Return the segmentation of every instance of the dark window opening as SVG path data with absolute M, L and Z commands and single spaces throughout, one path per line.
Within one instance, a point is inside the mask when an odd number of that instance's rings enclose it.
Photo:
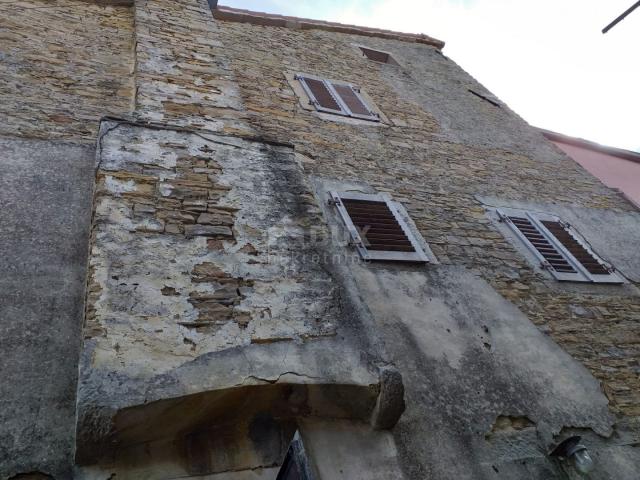
M 298 432 L 297 431 L 290 445 L 284 460 L 277 476 L 276 480 L 313 480 L 315 479 L 302 441 Z
M 370 60 L 382 63 L 390 64 L 394 65 L 398 65 L 394 58 L 388 53 L 375 50 L 364 47 L 359 47 L 362 52 L 364 56 Z

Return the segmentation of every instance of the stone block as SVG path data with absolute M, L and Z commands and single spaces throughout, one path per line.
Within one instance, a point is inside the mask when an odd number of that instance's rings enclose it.
M 185 225 L 184 229 L 185 235 L 190 236 L 220 237 L 231 238 L 234 236 L 230 228 L 225 226 L 205 225 L 196 224 L 194 225 Z

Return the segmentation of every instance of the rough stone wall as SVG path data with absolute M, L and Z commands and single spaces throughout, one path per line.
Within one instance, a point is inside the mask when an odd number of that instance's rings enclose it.
M 78 389 L 77 460 L 91 464 L 112 447 L 119 451 L 97 470 L 90 467 L 77 478 L 160 476 L 194 474 L 183 464 L 184 434 L 236 418 L 243 426 L 239 460 L 209 459 L 208 473 L 271 466 L 281 452 L 252 452 L 269 443 L 245 438 L 249 427 L 269 408 L 288 419 L 308 415 L 366 419 L 379 391 L 377 367 L 391 362 L 404 369 L 409 409 L 394 432 L 407 478 L 499 478 L 494 462 L 512 479 L 554 474 L 558 469 L 534 446 L 569 425 L 592 429 L 593 438 L 610 434 L 611 421 L 605 399 L 589 374 L 528 324 L 530 319 L 600 380 L 614 413 L 640 417 L 638 267 L 629 260 L 629 240 L 616 238 L 618 263 L 631 282 L 625 287 L 567 288 L 538 272 L 486 213 L 489 206 L 520 201 L 544 209 L 559 209 L 594 229 L 605 215 L 622 225 L 639 225 L 633 208 L 549 144 L 505 106 L 496 107 L 467 91 L 489 92 L 434 48 L 399 41 L 326 32 L 263 27 L 214 21 L 205 0 L 135 0 L 133 8 L 60 1 L 26 13 L 3 17 L 0 35 L 11 42 L 0 71 L 10 87 L 0 95 L 9 121 L 1 126 L 14 135 L 94 140 L 101 115 L 132 112 L 132 121 L 104 121 L 100 135 L 85 328 Z M 427 269 L 344 265 L 346 245 L 324 240 L 332 221 L 317 187 L 332 179 L 390 193 L 405 206 L 441 264 Z M 360 84 L 389 120 L 387 125 L 322 117 L 302 108 L 284 73 L 310 73 Z M 401 66 L 374 64 L 361 56 L 354 43 L 390 51 Z M 614 450 L 620 464 L 632 470 L 638 457 L 632 447 Z M 637 444 L 637 427 L 615 430 L 623 445 Z M 451 467 L 462 445 L 474 456 Z M 516 362 L 544 357 L 530 369 Z M 24 41 L 26 31 L 39 43 L 33 48 Z M 26 108 L 10 105 L 21 94 Z M 566 391 L 562 375 L 575 375 Z M 337 254 L 337 265 L 322 255 Z M 518 447 L 515 461 L 507 447 Z M 253 410 L 238 410 L 250 400 Z M 311 229 L 319 238 L 305 238 Z M 224 478 L 245 478 L 230 472 Z
M 126 122 L 106 122 L 101 131 L 89 268 L 87 307 L 78 392 L 77 459 L 80 464 L 104 463 L 106 453 L 121 462 L 135 445 L 174 441 L 172 436 L 224 423 L 247 397 L 241 396 L 243 386 L 318 384 L 313 393 L 288 393 L 306 404 L 299 411 L 330 411 L 332 415 L 367 419 L 374 407 L 378 378 L 374 352 L 362 346 L 359 337 L 345 332 L 353 326 L 338 286 L 321 260 L 327 236 L 323 228 L 312 238 L 308 232 L 324 222 L 313 191 L 290 147 L 167 126 L 157 127 Z M 259 389 L 250 395 L 252 406 L 267 402 L 262 412 L 243 411 L 248 417 L 270 410 L 263 391 Z M 223 470 L 269 466 L 273 463 L 252 464 L 240 454 L 237 465 L 227 465 Z M 209 394 L 205 409 L 192 398 Z M 212 417 L 207 410 L 228 408 Z M 163 414 L 162 409 L 175 408 L 174 416 Z M 135 475 L 126 467 L 118 476 Z M 184 402 L 196 402 L 193 410 Z
M 319 212 L 297 164 L 288 148 L 166 130 L 155 130 L 117 125 L 102 138 L 101 162 L 97 180 L 87 320 L 85 336 L 93 351 L 92 368 L 112 369 L 134 377 L 163 373 L 203 354 L 245 345 L 333 335 L 337 297 L 330 279 L 317 264 L 305 263 L 305 250 L 290 253 L 293 245 L 305 243 L 299 232 L 320 221 Z
M 613 411 L 632 416 L 640 415 L 640 378 L 638 374 L 640 334 L 640 304 L 635 288 L 571 290 L 549 280 L 527 261 L 518 249 L 492 224 L 479 197 L 489 195 L 502 199 L 527 200 L 552 205 L 575 205 L 603 212 L 629 212 L 635 222 L 639 221 L 632 206 L 543 139 L 504 105 L 499 108 L 468 92 L 469 88 L 488 93 L 472 78 L 434 48 L 393 41 L 317 31 L 302 31 L 220 22 L 220 38 L 227 49 L 253 127 L 260 134 L 292 143 L 303 156 L 307 174 L 361 181 L 382 192 L 388 192 L 404 204 L 441 263 L 464 266 L 482 275 L 499 293 L 517 305 L 540 328 L 585 365 L 602 383 Z M 364 88 L 391 121 L 392 125 L 355 125 L 339 120 L 329 121 L 303 109 L 285 78 L 285 72 L 309 73 L 352 82 Z M 401 66 L 378 64 L 363 58 L 351 43 L 363 44 L 392 53 Z M 632 286 L 638 279 L 637 272 L 629 272 Z
M 0 154 L 2 158 L 2 209 L 0 224 L 0 252 L 3 287 L 0 302 L 1 348 L 0 478 L 71 478 L 75 443 L 75 414 L 78 361 L 81 344 L 87 257 L 95 164 L 95 144 L 101 116 L 131 112 L 134 98 L 133 67 L 134 10 L 124 1 L 25 0 L 0 2 Z
M 133 10 L 126 6 L 105 6 L 77 0 L 56 0 L 52 2 L 37 0 L 26 0 L 19 2 L 4 2 L 0 7 L 0 115 L 0 134 L 28 137 L 75 140 L 94 142 L 99 125 L 98 119 L 104 115 L 125 113 L 131 111 L 133 96 Z
M 207 0 L 178 0 L 170 2 L 162 0 L 135 0 L 136 43 L 136 116 L 144 120 L 237 134 L 249 134 L 251 129 L 242 120 L 245 116 L 239 91 L 219 37 L 217 24 L 213 20 Z

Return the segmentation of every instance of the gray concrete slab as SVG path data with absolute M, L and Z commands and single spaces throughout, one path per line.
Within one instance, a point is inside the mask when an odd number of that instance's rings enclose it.
M 93 179 L 95 147 L 59 142 L 1 137 L 0 143 L 0 479 L 9 478 L 19 473 L 40 472 L 60 478 L 69 478 L 73 452 L 77 366 L 80 343 Z

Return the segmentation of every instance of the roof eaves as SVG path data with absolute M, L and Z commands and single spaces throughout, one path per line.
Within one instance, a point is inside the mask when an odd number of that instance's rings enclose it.
M 537 129 L 548 139 L 555 142 L 562 143 L 606 154 L 631 161 L 640 163 L 640 153 L 628 150 L 602 145 L 592 141 L 566 135 L 540 128 Z
M 441 49 L 445 46 L 444 42 L 423 34 L 413 34 L 353 25 L 294 17 L 251 11 L 219 5 L 212 9 L 213 15 L 218 20 L 268 26 L 307 30 L 315 29 L 350 34 L 391 39 L 429 45 Z

